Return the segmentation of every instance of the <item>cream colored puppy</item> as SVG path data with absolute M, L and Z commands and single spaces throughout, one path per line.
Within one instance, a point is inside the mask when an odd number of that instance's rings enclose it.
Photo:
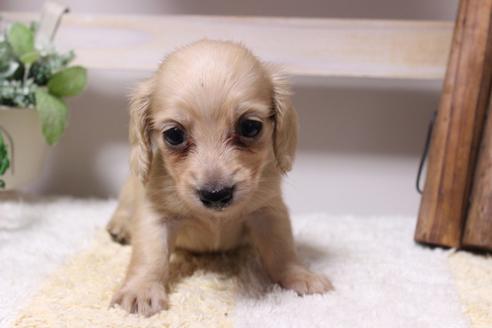
M 119 304 L 127 311 L 148 316 L 167 308 L 166 286 L 169 256 L 175 247 L 201 252 L 230 250 L 247 241 L 255 246 L 272 281 L 300 294 L 323 293 L 333 288 L 328 279 L 307 269 L 297 257 L 288 212 L 282 198 L 281 189 L 282 174 L 290 170 L 294 159 L 297 139 L 297 116 L 292 106 L 287 82 L 277 70 L 260 62 L 252 53 L 242 46 L 234 43 L 204 40 L 197 42 L 176 51 L 167 57 L 153 76 L 138 87 L 132 98 L 130 112 L 131 169 L 132 173 L 121 194 L 119 205 L 108 226 L 108 231 L 119 241 L 131 240 L 133 247 L 131 261 L 124 282 L 113 298 L 113 304 Z

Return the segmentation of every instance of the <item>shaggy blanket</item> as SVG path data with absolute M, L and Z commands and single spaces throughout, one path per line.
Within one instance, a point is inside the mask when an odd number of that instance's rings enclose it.
M 0 205 L 0 327 L 291 327 L 443 327 L 450 328 L 473 327 L 492 327 L 492 258 L 461 252 L 433 250 L 417 245 L 412 241 L 415 219 L 407 217 L 342 217 L 323 214 L 293 215 L 293 225 L 299 253 L 308 266 L 329 276 L 337 290 L 328 294 L 301 297 L 271 284 L 266 277 L 253 250 L 244 248 L 231 253 L 201 256 L 178 252 L 171 258 L 170 309 L 148 319 L 127 314 L 119 308 L 108 308 L 110 298 L 122 279 L 131 251 L 130 247 L 113 243 L 103 229 L 116 205 L 115 201 L 59 199 L 25 202 L 3 201 Z

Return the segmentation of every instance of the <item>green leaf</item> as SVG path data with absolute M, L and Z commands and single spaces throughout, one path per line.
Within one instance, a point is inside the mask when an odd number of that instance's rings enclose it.
M 57 143 L 64 131 L 67 119 L 68 109 L 64 102 L 60 99 L 55 97 L 42 89 L 37 89 L 35 94 L 36 96 L 36 108 L 40 115 L 42 128 L 42 132 L 48 144 L 51 145 Z
M 62 70 L 53 75 L 48 82 L 48 89 L 50 93 L 54 95 L 59 97 L 70 96 L 74 96 L 82 92 L 86 85 L 87 79 L 87 74 L 86 69 L 80 66 L 73 66 Z
M 5 143 L 1 131 L 0 134 L 0 176 L 4 174 L 6 172 L 10 165 L 7 149 L 7 147 Z
M 30 65 L 37 61 L 39 59 L 40 55 L 38 51 L 35 50 L 24 54 L 20 56 L 20 61 L 25 65 Z
M 7 39 L 15 55 L 19 57 L 34 50 L 34 35 L 29 27 L 21 23 L 15 23 L 10 26 L 7 32 Z

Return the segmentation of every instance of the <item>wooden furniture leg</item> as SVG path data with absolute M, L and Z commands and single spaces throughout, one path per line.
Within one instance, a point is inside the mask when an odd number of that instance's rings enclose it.
M 440 103 L 431 143 L 426 181 L 420 207 L 415 235 L 415 240 L 422 243 L 452 247 L 460 247 L 469 193 L 477 150 L 480 140 L 486 108 L 488 107 L 492 74 L 491 65 L 492 36 L 491 31 L 492 0 L 461 0 L 456 21 L 451 50 Z
M 486 121 L 484 134 L 482 140 L 481 147 L 479 151 L 479 157 L 474 177 L 474 181 L 472 189 L 471 203 L 466 221 L 462 242 L 464 247 L 488 250 L 492 251 L 492 117 L 490 113 L 491 107 L 489 111 Z

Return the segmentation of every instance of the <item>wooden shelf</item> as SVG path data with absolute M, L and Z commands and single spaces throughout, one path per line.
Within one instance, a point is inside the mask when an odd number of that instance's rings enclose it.
M 443 79 L 452 35 L 453 22 L 421 21 L 358 20 L 251 17 L 188 16 L 132 16 L 82 15 L 68 14 L 63 20 L 56 41 L 58 48 L 76 50 L 77 62 L 90 68 L 128 70 L 154 70 L 165 54 L 180 46 L 202 38 L 220 39 L 241 41 L 255 52 L 261 59 L 284 65 L 289 73 L 294 75 L 417 79 Z M 0 13 L 9 20 L 31 20 L 36 18 L 34 14 L 16 13 Z

